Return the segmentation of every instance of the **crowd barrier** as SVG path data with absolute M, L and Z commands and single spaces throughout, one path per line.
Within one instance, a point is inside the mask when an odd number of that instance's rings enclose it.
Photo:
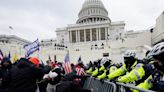
M 107 81 L 101 81 L 97 79 L 92 77 L 88 77 L 85 82 L 84 85 L 85 86 L 82 88 L 88 89 L 93 89 L 93 92 L 117 92 L 116 89 L 116 85 L 114 83 Z
M 126 84 L 117 82 L 116 83 L 110 82 L 106 80 L 105 81 L 101 81 L 93 77 L 88 77 L 88 79 L 87 77 L 83 87 L 85 89 L 93 89 L 93 92 L 131 92 L 130 88 L 131 89 L 135 89 L 139 91 L 140 92 L 156 92 L 154 91 L 148 90 L 144 90 L 136 87 L 136 86 L 130 84 Z
M 138 88 L 134 85 L 130 84 L 127 84 L 116 82 L 117 88 L 117 92 L 132 92 L 129 90 L 133 89 L 138 90 L 140 92 L 154 92 L 156 91 L 147 90 L 143 90 L 145 89 Z

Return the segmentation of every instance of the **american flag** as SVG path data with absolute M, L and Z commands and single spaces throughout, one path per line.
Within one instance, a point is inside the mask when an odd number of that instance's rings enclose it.
M 3 54 L 1 50 L 0 51 L 0 60 L 1 62 L 3 58 Z
M 71 71 L 72 73 L 72 70 L 69 57 L 69 52 L 68 52 L 65 57 L 63 64 L 63 68 L 64 68 L 66 74 L 70 73 Z
M 80 67 L 77 67 L 76 70 L 77 73 L 75 74 L 81 76 L 86 75 L 85 70 L 84 72 L 84 68 Z

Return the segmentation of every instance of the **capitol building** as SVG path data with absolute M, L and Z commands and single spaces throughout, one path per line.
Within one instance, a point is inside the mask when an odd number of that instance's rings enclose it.
M 41 47 L 40 46 L 41 50 L 39 53 L 39 57 L 41 57 L 43 61 L 47 60 L 49 56 L 53 58 L 55 55 L 57 61 L 63 61 L 67 51 L 69 51 L 70 57 L 70 61 L 74 63 L 77 63 L 78 58 L 81 56 L 83 62 L 85 63 L 99 59 L 103 57 L 106 57 L 110 59 L 115 63 L 123 62 L 123 55 L 126 50 L 134 50 L 137 54 L 137 58 L 141 59 L 144 58 L 145 54 L 146 51 L 149 50 L 152 45 L 157 42 L 164 38 L 164 25 L 164 12 L 157 18 L 156 25 L 147 29 L 143 30 L 136 31 L 132 30 L 125 30 L 126 25 L 124 21 L 112 21 L 108 15 L 108 12 L 101 0 L 85 0 L 83 4 L 81 9 L 78 14 L 78 18 L 75 24 L 69 24 L 64 27 L 60 28 L 58 28 L 55 30 L 57 38 L 55 39 L 46 39 L 41 41 L 40 43 Z M 36 54 L 35 52 L 33 56 L 37 56 L 37 52 Z M 21 53 L 20 56 L 22 56 Z
M 139 58 L 143 58 L 148 46 L 151 46 L 151 35 L 150 31 L 146 30 L 142 30 L 142 32 L 136 32 L 132 31 L 126 32 L 125 29 L 125 25 L 124 21 L 119 21 L 113 22 L 108 16 L 108 12 L 105 7 L 101 0 L 86 0 L 83 4 L 81 9 L 78 14 L 78 18 L 76 24 L 71 24 L 65 27 L 56 29 L 57 39 L 60 43 L 68 45 L 68 47 L 72 61 L 76 62 L 77 61 L 79 56 L 81 56 L 83 61 L 87 62 L 91 60 L 95 60 L 103 57 L 107 57 L 114 61 L 115 62 L 122 62 L 123 60 L 122 56 L 125 51 L 128 50 L 132 50 L 136 51 Z

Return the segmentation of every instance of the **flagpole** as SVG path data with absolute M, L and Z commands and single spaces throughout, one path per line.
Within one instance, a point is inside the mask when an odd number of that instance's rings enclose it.
M 39 56 L 40 50 L 38 50 L 38 58 L 40 61 L 40 54 Z
M 10 35 L 14 35 L 13 31 L 13 27 L 11 26 L 9 26 L 10 31 Z
M 38 54 L 38 58 L 40 61 L 40 44 L 39 47 Z

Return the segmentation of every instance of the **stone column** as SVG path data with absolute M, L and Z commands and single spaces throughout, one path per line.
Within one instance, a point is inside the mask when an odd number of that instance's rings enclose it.
M 90 29 L 90 41 L 92 41 L 92 29 Z
M 101 28 L 97 28 L 99 29 L 99 40 L 101 40 Z

